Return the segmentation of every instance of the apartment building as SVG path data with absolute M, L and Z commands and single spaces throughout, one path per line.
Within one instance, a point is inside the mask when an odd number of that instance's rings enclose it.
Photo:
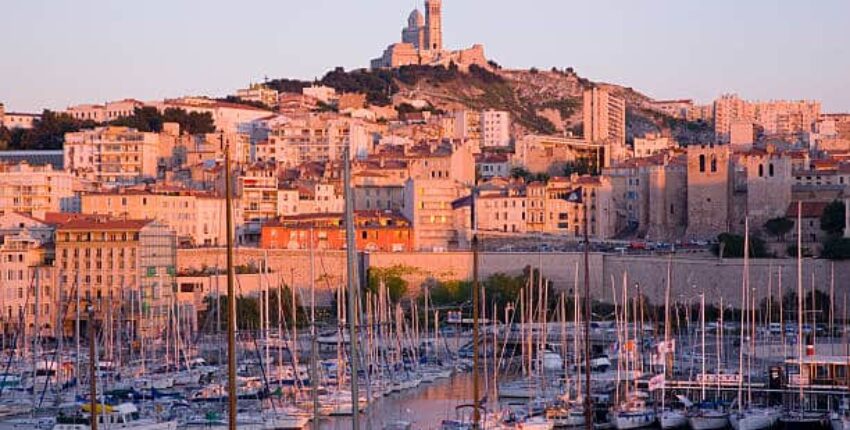
M 242 216 L 244 221 L 267 220 L 278 216 L 278 179 L 275 166 L 265 163 L 256 163 L 245 168 L 242 174 L 238 176 L 238 190 L 243 207 Z
M 615 148 L 625 148 L 626 129 L 625 120 L 626 115 L 625 108 L 625 101 L 610 94 L 606 88 L 595 87 L 584 91 L 583 96 L 583 113 L 584 135 L 585 140 L 589 142 L 603 142 Z
M 287 167 L 294 167 L 305 162 L 316 161 L 322 162 L 342 159 L 345 147 L 350 148 L 352 158 L 357 157 L 366 157 L 371 147 L 371 135 L 363 122 L 359 120 L 348 118 L 310 115 L 305 117 L 295 118 L 270 130 L 268 138 L 268 149 L 263 160 L 276 162 Z
M 159 186 L 160 187 L 124 188 L 114 191 L 87 193 L 81 196 L 81 210 L 82 214 L 103 215 L 124 219 L 130 218 L 156 220 L 167 226 L 175 232 L 179 243 L 194 246 L 223 246 L 226 235 L 225 222 L 225 199 L 210 193 L 171 187 Z
M 106 319 L 117 318 L 116 312 L 121 312 L 137 333 L 151 333 L 168 313 L 168 307 L 173 294 L 176 259 L 176 237 L 173 231 L 157 221 L 128 219 L 124 220 L 100 216 L 70 216 L 59 222 L 56 228 L 55 243 L 55 266 L 58 273 L 58 281 L 63 293 L 62 301 L 70 304 L 65 316 L 64 327 L 67 336 L 74 332 L 75 298 L 79 294 L 84 304 L 90 303 L 95 308 L 95 319 L 101 323 Z M 139 318 L 138 309 L 147 310 L 147 317 Z M 81 318 L 88 324 L 87 312 L 81 312 Z
M 0 291 L 0 317 L 4 334 L 20 333 L 28 338 L 36 333 L 46 336 L 54 336 L 57 319 L 57 294 L 55 272 L 52 264 L 54 256 L 52 247 L 53 233 L 52 227 L 44 222 L 19 213 L 10 212 L 0 216 L 0 283 L 3 287 Z
M 742 99 L 735 94 L 725 94 L 714 101 L 714 121 L 716 140 L 721 143 L 729 143 L 731 139 L 731 130 L 734 123 L 750 123 L 760 126 L 766 135 L 777 135 L 789 137 L 799 136 L 805 133 L 813 131 L 814 124 L 820 118 L 821 110 L 821 102 L 804 100 L 796 101 L 777 100 L 762 102 L 751 102 Z
M 30 165 L 25 161 L 14 164 L 8 164 L 0 162 L 0 215 L 12 212 L 18 212 L 27 214 L 37 218 L 43 218 L 47 212 L 75 212 L 79 210 L 79 201 L 74 190 L 74 178 L 66 171 L 54 169 L 52 165 Z
M 456 224 L 452 203 L 468 194 L 469 187 L 449 178 L 427 179 L 419 179 L 412 177 L 405 184 L 404 194 L 405 198 L 403 213 L 404 217 L 413 223 L 414 231 L 414 237 L 413 242 L 418 250 L 435 251 L 445 251 L 456 248 L 463 242 Z
M 649 133 L 642 137 L 635 137 L 633 143 L 632 154 L 634 158 L 648 157 L 665 151 L 676 146 L 676 143 L 671 138 L 663 136 L 657 133 Z
M 262 249 L 309 249 L 340 250 L 346 249 L 346 235 L 344 217 L 342 213 L 331 213 L 329 214 L 309 214 L 281 217 L 264 225 L 260 245 Z M 357 250 L 368 251 L 400 252 L 414 250 L 414 233 L 410 222 L 397 212 L 391 211 L 355 211 L 355 241 Z
M 481 132 L 481 147 L 509 147 L 511 142 L 510 129 L 510 113 L 506 111 L 486 110 L 481 112 L 480 128 Z
M 142 132 L 126 127 L 109 126 L 76 132 L 66 133 L 64 147 L 64 168 L 76 176 L 104 184 L 133 184 L 145 179 L 153 179 L 157 177 L 157 169 L 160 135 L 156 133 Z
M 297 181 L 280 187 L 278 191 L 278 215 L 289 216 L 303 214 L 340 213 L 344 210 L 344 197 L 339 183 L 308 181 Z

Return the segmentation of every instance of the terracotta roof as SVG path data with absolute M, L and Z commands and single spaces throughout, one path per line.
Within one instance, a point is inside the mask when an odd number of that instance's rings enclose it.
M 820 218 L 829 202 L 810 201 L 802 202 L 801 213 L 801 218 Z M 793 202 L 788 206 L 786 213 L 786 217 L 793 219 L 797 217 L 798 206 L 797 202 Z
M 101 218 L 97 219 L 73 219 L 57 226 L 57 230 L 137 230 L 142 228 L 153 221 L 149 220 L 136 220 L 108 219 Z

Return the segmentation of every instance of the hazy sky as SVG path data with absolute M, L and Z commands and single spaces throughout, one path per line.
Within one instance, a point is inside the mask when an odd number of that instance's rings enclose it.
M 100 102 L 129 96 L 143 100 L 182 95 L 224 95 L 266 76 L 312 78 L 339 64 L 347 68 L 364 67 L 390 43 L 398 40 L 409 11 L 425 0 L 144 0 L 7 0 L 0 8 L 3 42 L 0 57 L 0 100 L 12 111 L 33 111 L 45 108 L 61 109 L 72 103 Z M 703 103 L 724 92 L 736 92 L 748 99 L 809 98 L 822 100 L 825 111 L 850 111 L 850 0 L 444 0 L 444 44 L 452 48 L 484 43 L 488 57 L 507 67 L 571 67 L 589 79 L 624 84 L 655 98 L 691 98 Z

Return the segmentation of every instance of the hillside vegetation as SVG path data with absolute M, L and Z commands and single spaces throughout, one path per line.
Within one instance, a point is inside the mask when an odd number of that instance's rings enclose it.
M 410 100 L 423 100 L 431 105 L 430 110 L 448 112 L 458 109 L 496 109 L 511 112 L 515 134 L 520 135 L 528 133 L 553 134 L 571 133 L 577 136 L 582 135 L 582 94 L 584 89 L 597 85 L 606 88 L 614 95 L 627 101 L 627 139 L 650 132 L 663 132 L 673 135 L 685 143 L 704 141 L 712 136 L 706 125 L 673 119 L 641 107 L 649 98 L 633 89 L 612 84 L 592 82 L 577 75 L 571 68 L 543 71 L 532 68 L 528 70 L 503 69 L 494 62 L 489 69 L 472 65 L 467 72 L 454 67 L 410 65 L 391 70 L 369 70 L 361 69 L 348 71 L 338 67 L 314 82 L 289 79 L 274 79 L 267 84 L 280 91 L 297 92 L 310 84 L 326 85 L 340 92 L 360 92 L 366 94 L 369 103 L 381 106 L 392 105 L 407 107 Z

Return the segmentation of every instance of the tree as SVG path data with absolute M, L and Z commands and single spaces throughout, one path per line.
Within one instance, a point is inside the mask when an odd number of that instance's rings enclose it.
M 712 253 L 719 256 L 722 248 L 722 257 L 735 258 L 743 258 L 744 254 L 744 236 L 730 233 L 721 233 L 717 238 L 718 243 L 712 246 Z M 749 253 L 751 258 L 763 258 L 768 257 L 765 246 L 764 241 L 757 237 L 750 236 L 749 241 Z
M 186 110 L 178 108 L 168 108 L 161 112 L 154 107 L 147 106 L 134 109 L 134 114 L 128 117 L 118 118 L 109 124 L 129 127 L 144 132 L 161 132 L 164 123 L 169 122 L 174 122 L 179 124 L 182 131 L 191 134 L 196 134 L 211 133 L 215 131 L 215 125 L 212 116 L 209 112 L 187 112 Z
M 61 149 L 64 142 L 64 137 L 66 133 L 79 131 L 84 128 L 92 128 L 96 126 L 96 122 L 78 120 L 64 113 L 59 113 L 46 110 L 41 113 L 41 118 L 35 121 L 32 128 L 28 129 L 19 128 L 10 130 L 5 128 L 0 128 L 0 140 L 6 144 L 0 143 L 0 147 L 5 146 L 5 149 L 16 150 L 34 150 Z
M 527 181 L 531 177 L 531 173 L 526 169 L 523 167 L 513 167 L 510 172 L 510 176 L 515 179 L 517 179 L 521 178 Z
M 472 288 L 471 282 L 467 281 L 462 281 L 455 280 L 451 281 L 438 282 L 429 289 L 431 301 L 435 306 L 440 306 L 457 305 L 471 300 Z
M 828 239 L 824 242 L 822 251 L 820 257 L 833 260 L 845 260 L 850 259 L 850 239 L 834 237 Z
M 845 228 L 845 214 L 846 208 L 844 202 L 835 200 L 827 205 L 820 219 L 820 223 L 821 229 L 829 235 L 835 237 L 842 236 Z
M 382 281 L 388 291 L 391 302 L 397 302 L 404 297 L 407 292 L 408 282 L 402 277 L 411 271 L 404 266 L 399 265 L 386 268 L 369 268 L 367 290 L 375 294 L 379 293 L 379 288 Z
M 764 227 L 766 231 L 779 240 L 783 241 L 785 240 L 785 236 L 794 226 L 794 221 L 793 221 L 786 217 L 776 217 L 778 218 L 773 218 L 765 222 Z

